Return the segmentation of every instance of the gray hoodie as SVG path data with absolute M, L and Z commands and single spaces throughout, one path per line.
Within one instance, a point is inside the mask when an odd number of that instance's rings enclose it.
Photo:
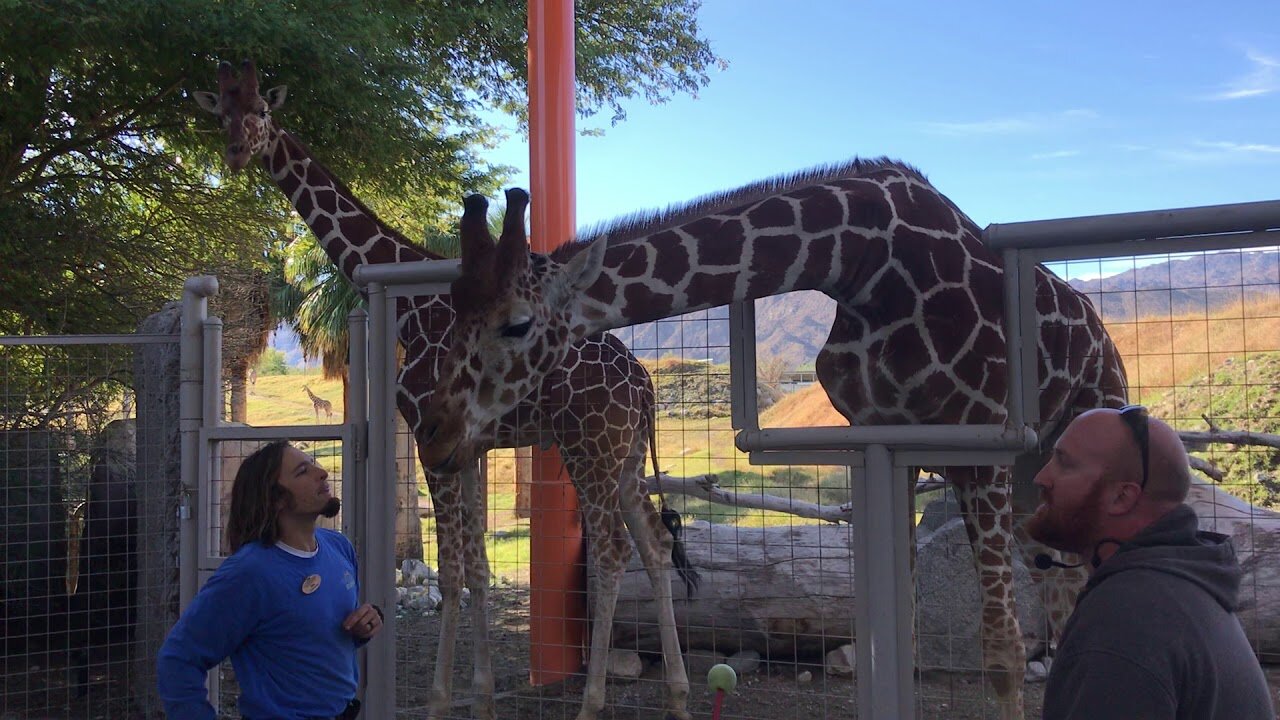
M 1260 666 L 1234 613 L 1242 574 L 1231 543 L 1224 535 L 1198 531 L 1198 520 L 1193 508 L 1182 504 L 1117 549 L 1091 576 L 1063 633 L 1044 697 L 1044 718 L 1226 720 L 1275 719 L 1270 693 Z

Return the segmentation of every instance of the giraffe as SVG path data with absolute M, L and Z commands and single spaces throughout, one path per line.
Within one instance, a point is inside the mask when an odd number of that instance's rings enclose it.
M 331 402 L 315 395 L 308 385 L 304 385 L 303 388 L 306 394 L 313 405 L 317 423 L 319 423 L 319 417 L 322 410 L 326 414 L 326 418 L 331 420 L 333 416 L 333 411 Z
M 511 410 L 480 431 L 477 448 L 556 444 L 581 500 L 584 529 L 592 540 L 592 552 L 607 548 L 607 562 L 624 562 L 630 556 L 629 531 L 652 583 L 658 604 L 669 716 L 685 720 L 689 685 L 677 634 L 668 568 L 673 564 L 689 589 L 696 586 L 697 574 L 688 563 L 679 538 L 678 516 L 658 512 L 643 489 L 645 449 L 653 447 L 655 398 L 648 372 L 615 336 L 604 332 L 576 340 L 528 397 L 513 399 Z M 260 93 L 255 66 L 246 60 L 238 76 L 228 63 L 219 64 L 219 93 L 194 92 L 197 104 L 220 119 L 228 135 L 225 162 L 233 170 L 243 169 L 256 156 L 318 238 L 329 257 L 349 281 L 359 265 L 440 259 L 380 222 L 326 167 L 270 117 L 287 96 L 284 85 Z M 442 601 L 439 639 L 427 717 L 446 717 L 452 705 L 453 654 L 460 611 L 461 587 L 469 587 L 473 638 L 472 713 L 477 718 L 494 719 L 494 681 L 487 633 L 489 568 L 484 546 L 483 484 L 473 462 L 459 473 L 440 474 L 423 467 L 436 512 Z M 397 336 L 406 357 L 397 382 L 397 407 L 417 440 L 420 457 L 423 437 L 422 413 L 437 383 L 436 369 L 448 346 L 453 311 L 449 294 L 396 299 Z M 602 667 L 609 648 L 598 645 L 598 631 L 591 637 L 590 668 Z M 603 697 L 587 692 L 583 708 L 603 705 Z
M 748 185 L 660 213 L 628 217 L 546 254 L 531 253 L 517 235 L 504 236 L 495 248 L 463 234 L 463 273 L 454 283 L 453 344 L 439 371 L 441 385 L 426 410 L 429 435 L 421 457 L 426 466 L 443 473 L 461 467 L 475 456 L 477 432 L 538 383 L 575 339 L 596 332 L 795 290 L 817 289 L 836 299 L 838 307 L 830 334 L 816 361 L 816 374 L 835 407 L 852 424 L 983 424 L 1004 422 L 1007 385 L 1001 259 L 981 243 L 979 228 L 914 168 L 889 159 L 859 159 Z M 935 467 L 956 489 L 982 590 L 983 664 L 993 684 L 1002 717 L 1021 718 L 1025 655 L 1012 596 L 1012 510 L 1006 470 L 994 468 Z M 1040 266 L 1036 278 L 1041 366 L 1040 400 L 1045 436 L 1086 408 L 1123 404 L 1128 385 L 1121 359 L 1088 299 Z M 467 213 L 477 213 L 480 203 L 468 201 Z M 464 214 L 463 231 L 478 222 Z

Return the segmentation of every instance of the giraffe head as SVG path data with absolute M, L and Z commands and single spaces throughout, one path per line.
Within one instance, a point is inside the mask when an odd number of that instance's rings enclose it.
M 282 85 L 271 88 L 264 96 L 260 94 L 256 70 L 251 60 L 244 60 L 238 79 L 230 63 L 223 61 L 218 68 L 219 89 L 217 94 L 199 91 L 193 93 L 196 102 L 203 109 L 219 117 L 227 134 L 226 163 L 234 171 L 242 170 L 255 157 L 267 153 L 272 137 L 270 111 L 282 106 L 288 88 Z
M 466 198 L 461 223 L 461 274 L 451 287 L 455 316 L 451 331 L 451 345 L 439 369 L 438 382 L 423 416 L 419 438 L 424 464 L 435 472 L 455 472 L 475 461 L 476 439 L 495 421 L 539 389 L 550 371 L 559 368 L 573 342 L 582 334 L 573 321 L 580 293 L 600 274 L 604 242 L 598 250 L 580 252 L 563 265 L 544 255 L 530 253 L 525 235 L 524 214 L 530 198 L 524 190 L 507 190 L 502 236 L 496 245 L 487 227 L 487 199 L 476 194 Z

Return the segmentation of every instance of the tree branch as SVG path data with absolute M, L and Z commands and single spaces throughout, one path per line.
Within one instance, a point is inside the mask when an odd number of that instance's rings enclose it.
M 1280 435 L 1264 433 L 1215 429 L 1207 431 L 1178 431 L 1178 435 L 1186 445 L 1200 446 L 1207 444 L 1228 444 L 1258 446 L 1266 446 L 1280 449 Z M 1217 428 L 1214 424 L 1210 423 L 1210 428 Z

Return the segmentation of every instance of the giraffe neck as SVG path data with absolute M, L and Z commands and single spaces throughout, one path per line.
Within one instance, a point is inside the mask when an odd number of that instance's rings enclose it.
M 937 275 L 937 263 L 930 260 L 933 252 L 944 252 L 963 269 L 965 257 L 990 256 L 982 247 L 973 247 L 976 226 L 918 174 L 890 165 L 875 165 L 871 174 L 854 165 L 854 175 L 824 177 L 820 182 L 784 188 L 743 200 L 735 195 L 671 219 L 658 218 L 650 230 L 641 225 L 594 241 L 608 243 L 601 272 L 573 311 L 571 325 L 578 331 L 589 333 L 669 317 L 706 308 L 799 290 L 821 290 L 850 311 L 870 303 L 883 305 L 887 299 L 875 296 L 877 288 L 901 295 L 906 309 Z M 584 250 L 586 243 L 560 250 L 557 261 Z M 878 283 L 887 271 L 903 282 Z
M 357 265 L 441 259 L 441 257 L 413 244 L 400 233 L 386 226 L 295 138 L 277 126 L 274 130 L 274 138 L 263 158 L 265 168 L 312 231 L 331 260 L 350 282 Z

